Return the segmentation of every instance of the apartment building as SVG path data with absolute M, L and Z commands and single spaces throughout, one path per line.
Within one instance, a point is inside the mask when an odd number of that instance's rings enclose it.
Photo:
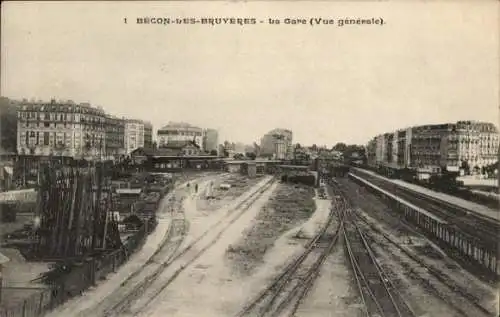
M 471 168 L 476 166 L 480 167 L 493 164 L 498 161 L 499 137 L 499 132 L 497 128 L 494 124 L 481 122 L 469 121 L 458 121 L 455 127 L 456 132 L 452 140 L 454 141 L 453 145 L 457 152 L 458 161 L 467 161 L 471 167 Z
M 123 155 L 125 155 L 125 119 L 110 115 L 106 115 L 106 122 L 105 126 L 106 138 L 105 146 L 106 150 L 106 159 L 117 159 Z
M 285 160 L 287 157 L 288 147 L 285 141 L 286 140 L 279 139 L 277 140 L 276 140 L 274 144 L 275 148 L 274 151 L 274 158 L 280 160 Z
M 218 151 L 218 131 L 214 129 L 207 129 L 203 131 L 203 150 L 208 153 L 212 151 Z
M 367 154 L 369 165 L 383 165 L 399 167 L 445 167 L 451 170 L 457 170 L 467 163 L 471 169 L 486 166 L 494 163 L 498 160 L 499 140 L 499 133 L 497 127 L 492 123 L 472 121 L 459 121 L 455 123 L 438 124 L 417 126 L 379 135 L 369 142 L 367 146 Z
M 204 147 L 203 129 L 183 122 L 170 122 L 157 131 L 158 147 L 165 147 L 169 142 L 176 141 L 194 141 L 202 150 Z
M 261 138 L 260 151 L 260 155 L 265 156 L 271 156 L 275 158 L 284 157 L 281 159 L 289 159 L 293 157 L 293 134 L 291 130 L 278 128 L 272 130 L 267 133 Z
M 145 126 L 143 121 L 134 119 L 125 119 L 125 132 L 124 141 L 125 151 L 128 156 L 132 151 L 133 151 L 139 148 L 145 147 Z
M 96 159 L 106 155 L 105 151 L 106 147 L 106 115 L 101 107 L 93 107 L 87 103 L 76 104 L 72 101 L 60 101 L 52 100 L 48 103 L 43 101 L 31 102 L 24 101 L 19 104 L 18 109 L 17 148 L 18 154 L 47 156 L 51 155 L 66 156 L 78 158 Z
M 58 101 L 54 99 L 49 102 L 39 101 L 30 101 L 25 100 L 13 102 L 17 108 L 17 131 L 16 146 L 18 155 L 56 156 L 90 160 L 116 159 L 121 156 L 129 153 L 138 147 L 142 147 L 146 144 L 152 144 L 152 125 L 138 120 L 132 120 L 118 117 L 108 114 L 100 107 L 95 107 L 87 103 L 76 103 L 70 100 L 64 101 Z
M 153 126 L 150 122 L 144 121 L 143 120 L 144 128 L 144 148 L 153 148 Z

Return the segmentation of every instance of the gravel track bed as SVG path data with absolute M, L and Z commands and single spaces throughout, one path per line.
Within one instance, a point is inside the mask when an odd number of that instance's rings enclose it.
M 494 299 L 494 295 L 490 287 L 467 272 L 449 258 L 436 249 L 423 237 L 401 223 L 402 219 L 378 198 L 365 190 L 359 185 L 344 179 L 337 180 L 348 190 L 348 194 L 352 200 L 356 202 L 355 207 L 361 208 L 362 212 L 372 218 L 382 230 L 397 239 L 427 264 L 441 271 L 443 278 L 451 282 L 474 298 L 485 307 L 489 306 Z M 405 274 L 408 279 L 421 284 L 422 288 L 448 304 L 456 307 L 461 305 L 456 294 L 445 288 L 438 281 L 431 282 L 432 277 L 418 264 L 405 260 L 405 255 L 396 256 L 399 252 L 394 247 L 380 240 L 380 245 L 387 249 L 391 249 L 393 253 L 391 257 L 393 262 L 400 262 L 392 264 L 393 269 Z M 412 243 L 408 245 L 408 236 L 412 239 Z M 423 298 L 427 295 L 417 291 Z M 418 286 L 414 286 L 410 289 L 414 289 Z M 427 300 L 423 300 L 424 306 Z

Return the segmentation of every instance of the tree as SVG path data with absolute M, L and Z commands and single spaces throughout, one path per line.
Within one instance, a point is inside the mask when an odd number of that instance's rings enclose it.
M 347 147 L 348 146 L 344 143 L 340 142 L 336 144 L 335 144 L 332 149 L 333 150 L 338 151 L 344 153 Z
M 245 155 L 246 157 L 252 160 L 255 160 L 256 158 L 256 154 L 252 152 L 246 152 Z
M 360 158 L 364 156 L 365 154 L 365 150 L 363 146 L 355 145 L 347 145 L 343 153 L 345 157 L 352 157 L 353 155 L 358 157 Z
M 245 156 L 243 154 L 239 153 L 238 153 L 234 155 L 234 159 L 239 160 L 244 159 Z
M 215 156 L 219 155 L 218 154 L 216 150 L 211 150 L 210 153 L 210 155 Z
M 17 106 L 11 103 L 9 99 L 4 97 L 0 97 L 0 149 L 7 151 L 16 152 L 17 146 Z

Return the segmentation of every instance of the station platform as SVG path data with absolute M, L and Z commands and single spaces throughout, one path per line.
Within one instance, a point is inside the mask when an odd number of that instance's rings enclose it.
M 418 185 L 413 184 L 400 180 L 387 178 L 374 172 L 368 170 L 357 168 L 352 168 L 353 170 L 373 176 L 417 192 L 446 202 L 453 205 L 466 209 L 473 213 L 479 214 L 479 215 L 484 217 L 489 218 L 493 221 L 500 221 L 500 212 L 491 208 L 450 195 L 443 193 L 434 191 Z

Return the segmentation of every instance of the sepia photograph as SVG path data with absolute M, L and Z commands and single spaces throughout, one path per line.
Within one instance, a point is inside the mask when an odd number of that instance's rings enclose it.
M 500 281 L 500 2 L 495 0 L 279 1 L 178 1 L 2 1 L 0 25 L 0 317 L 500 317 L 499 289 Z

